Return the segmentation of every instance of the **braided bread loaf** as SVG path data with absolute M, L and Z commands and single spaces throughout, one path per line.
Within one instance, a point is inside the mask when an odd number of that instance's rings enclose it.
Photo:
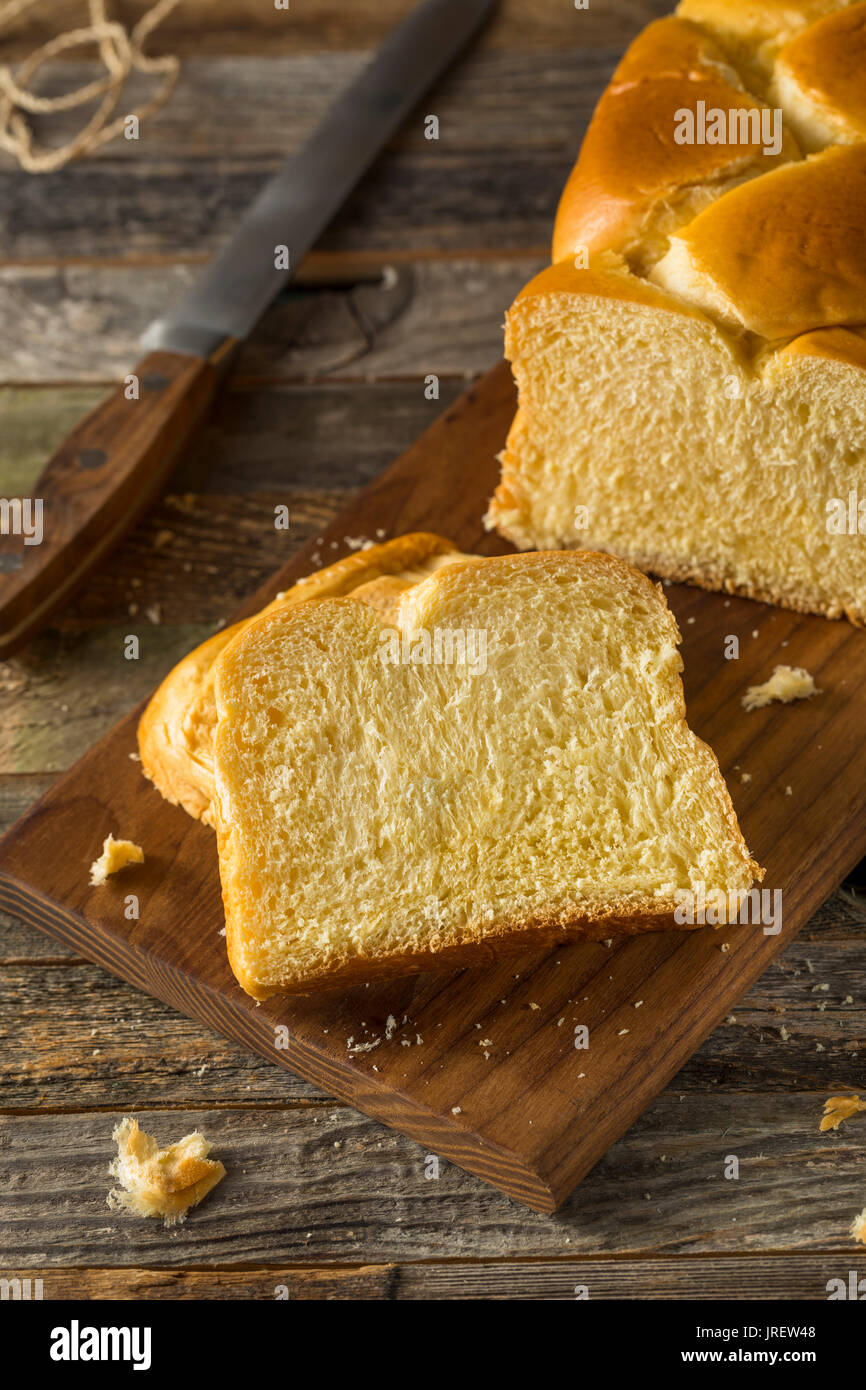
M 656 574 L 866 624 L 866 4 L 833 0 L 682 0 L 674 16 L 654 22 L 633 42 L 601 98 L 558 209 L 551 266 L 525 287 L 507 316 L 506 346 L 519 388 L 519 408 L 502 457 L 502 478 L 486 521 L 521 548 L 589 546 L 619 554 Z

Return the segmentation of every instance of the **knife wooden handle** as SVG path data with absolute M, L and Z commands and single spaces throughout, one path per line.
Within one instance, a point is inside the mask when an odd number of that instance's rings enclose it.
M 221 374 L 221 366 L 234 344 L 228 341 L 211 360 L 162 350 L 146 355 L 123 385 L 79 424 L 47 464 L 18 515 L 8 504 L 0 517 L 5 534 L 0 534 L 0 659 L 5 658 L 27 641 L 116 543 L 158 495 L 185 443 L 208 410 Z M 35 521 L 41 500 L 41 540 Z

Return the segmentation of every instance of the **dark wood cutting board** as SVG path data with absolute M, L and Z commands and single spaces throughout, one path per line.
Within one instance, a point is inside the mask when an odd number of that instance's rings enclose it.
M 866 631 L 676 585 L 666 591 L 683 633 L 684 678 L 690 724 L 718 753 L 748 843 L 767 873 L 763 886 L 783 892 L 784 926 L 775 937 L 752 925 L 650 935 L 611 945 L 572 945 L 492 968 L 411 979 L 310 1000 L 270 1001 L 258 1006 L 237 987 L 226 963 L 214 834 L 159 798 L 133 759 L 137 710 L 100 741 L 0 842 L 0 904 L 141 988 L 308 1079 L 541 1211 L 551 1212 L 663 1087 L 866 850 Z M 509 547 L 484 533 L 480 519 L 497 476 L 496 460 L 515 404 L 510 374 L 503 363 L 466 394 L 332 524 L 320 549 L 330 561 L 346 551 L 346 538 L 427 529 L 444 533 L 464 549 L 498 554 Z M 745 714 L 739 701 L 747 685 L 762 681 L 781 663 L 809 668 L 823 693 L 809 701 Z M 109 831 L 142 844 L 147 862 L 95 890 L 88 887 L 88 867 Z M 312 568 L 312 543 L 244 606 L 248 614 Z M 590 1049 L 576 1051 L 573 1034 L 580 1023 L 589 1027 Z M 139 921 L 124 918 L 124 900 L 132 892 L 140 901 Z M 740 636 L 740 659 L 723 659 L 728 634 Z M 383 1036 L 389 1014 L 398 1023 L 390 1040 Z

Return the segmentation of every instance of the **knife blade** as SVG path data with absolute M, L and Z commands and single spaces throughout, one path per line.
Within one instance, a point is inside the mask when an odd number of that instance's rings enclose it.
M 373 160 L 434 80 L 447 68 L 492 11 L 498 0 L 426 0 L 388 37 L 375 58 L 331 108 L 306 145 L 268 183 L 244 215 L 231 240 L 172 311 L 154 322 L 142 338 L 143 347 L 210 355 L 226 337 L 243 340 L 283 287 Z M 289 267 L 275 267 L 276 247 L 288 246 Z
M 339 98 L 301 151 L 290 157 L 253 202 L 228 243 L 176 307 L 153 322 L 143 337 L 144 357 L 119 389 L 80 423 L 54 455 L 35 484 L 31 506 L 40 515 L 40 540 L 9 523 L 25 509 L 20 498 L 17 514 L 4 498 L 0 522 L 0 660 L 22 647 L 155 500 L 186 443 L 203 422 L 237 348 L 288 281 L 356 183 L 429 86 L 444 71 L 496 7 L 497 0 L 423 0 L 385 41 L 377 56 Z M 288 248 L 287 262 L 277 255 L 282 246 Z

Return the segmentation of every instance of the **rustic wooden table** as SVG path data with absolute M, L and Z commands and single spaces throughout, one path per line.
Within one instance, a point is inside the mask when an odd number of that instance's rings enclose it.
M 822 1102 L 837 1089 L 863 1085 L 863 917 L 837 894 L 554 1218 L 538 1216 L 445 1162 L 430 1181 L 423 1150 L 139 993 L 9 918 L 0 918 L 0 1181 L 4 1274 L 42 1276 L 45 1297 L 271 1298 L 278 1284 L 300 1298 L 571 1298 L 580 1283 L 595 1297 L 826 1297 L 825 1282 L 865 1263 L 847 1228 L 866 1200 L 862 1121 L 819 1134 Z M 590 111 L 625 41 L 668 5 L 662 0 L 597 0 L 584 12 L 565 0 L 504 0 L 499 17 L 388 150 L 246 349 L 209 430 L 181 464 L 168 495 L 49 631 L 0 669 L 0 823 L 11 821 L 243 597 L 500 355 L 503 308 L 544 259 L 557 197 Z M 335 91 L 350 79 L 410 0 L 309 0 L 278 11 L 269 0 L 186 0 L 152 47 L 181 54 L 184 73 L 173 101 L 141 133 L 55 175 L 33 177 L 0 163 L 0 494 L 24 493 L 52 446 L 134 361 L 137 333 L 217 246 L 265 174 L 305 137 Z M 217 1194 L 178 1229 L 116 1217 L 105 1207 L 113 1123 L 129 1112 L 164 1142 L 200 1125 L 230 1170 Z M 133 627 L 143 635 L 140 662 L 121 660 L 121 637 Z M 291 506 L 292 530 L 282 537 L 271 525 L 275 502 Z M 24 53 L 39 35 L 35 24 L 6 49 Z M 425 400 L 424 378 L 440 376 L 440 403 Z M 439 115 L 440 140 L 424 139 L 425 114 Z M 739 1180 L 724 1179 L 726 1155 L 740 1157 Z M 130 0 L 116 8 L 133 16 L 148 5 Z

